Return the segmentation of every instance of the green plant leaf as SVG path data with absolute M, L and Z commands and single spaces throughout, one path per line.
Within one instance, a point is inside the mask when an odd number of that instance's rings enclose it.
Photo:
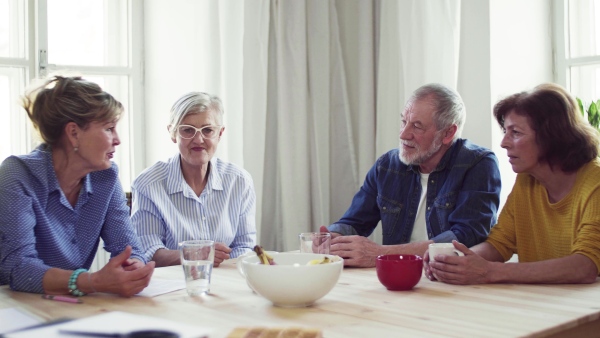
M 595 128 L 598 129 L 600 122 L 600 116 L 599 107 L 596 102 L 592 102 L 588 110 L 588 120 L 591 125 Z
M 597 113 L 598 109 L 598 108 L 595 102 L 591 102 L 591 103 L 588 109 L 588 116 L 591 115 L 595 115 Z
M 584 111 L 585 113 L 584 107 L 583 109 L 583 104 L 581 99 L 577 97 L 576 99 L 578 103 L 579 108 L 582 115 L 583 116 L 585 116 Z M 600 103 L 600 100 L 599 101 Z
M 597 102 L 592 101 L 588 109 L 584 109 L 583 103 L 581 99 L 577 97 L 576 99 L 581 113 L 585 118 L 587 114 L 587 119 L 590 125 L 599 131 L 600 131 L 600 99 L 596 101 Z

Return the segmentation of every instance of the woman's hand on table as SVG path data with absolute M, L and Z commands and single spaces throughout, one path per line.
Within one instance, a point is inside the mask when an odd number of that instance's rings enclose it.
M 122 267 L 123 267 L 125 271 L 132 271 L 141 268 L 145 266 L 145 264 L 139 260 L 135 258 L 130 258 L 123 262 Z
M 481 284 L 488 283 L 488 276 L 491 267 L 491 263 L 468 248 L 463 244 L 453 240 L 454 247 L 465 255 L 463 256 L 441 255 L 437 256 L 435 261 L 431 261 L 427 250 L 424 256 L 424 269 L 427 278 L 433 281 L 438 280 L 446 283 L 463 285 L 474 284 Z
M 216 242 L 215 245 L 214 267 L 218 267 L 223 261 L 229 259 L 232 249 L 223 243 Z
M 144 289 L 149 283 L 156 264 L 152 261 L 145 265 L 136 259 L 130 259 L 132 249 L 128 245 L 123 252 L 109 260 L 109 261 L 102 269 L 97 272 L 93 273 L 90 277 L 91 286 L 95 291 L 113 293 L 126 297 L 131 297 Z M 128 271 L 131 267 L 137 267 L 136 269 Z M 128 265 L 127 261 L 135 261 Z

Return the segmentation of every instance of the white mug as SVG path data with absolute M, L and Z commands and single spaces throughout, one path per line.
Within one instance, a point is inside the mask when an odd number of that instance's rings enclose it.
M 440 255 L 460 256 L 464 256 L 464 254 L 455 248 L 453 244 L 451 243 L 431 243 L 433 244 L 429 244 L 429 257 L 430 261 L 435 261 L 435 256 Z
M 464 254 L 456 249 L 452 243 L 433 243 L 429 245 L 429 258 L 430 262 L 435 261 L 435 256 L 439 255 L 460 256 L 464 256 Z M 439 279 L 437 275 L 434 272 L 434 278 Z

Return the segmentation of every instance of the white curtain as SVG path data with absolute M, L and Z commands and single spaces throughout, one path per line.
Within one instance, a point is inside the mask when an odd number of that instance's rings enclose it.
M 251 122 L 244 125 L 245 163 L 255 178 L 255 184 L 262 197 L 257 223 L 260 224 L 258 241 L 262 246 L 278 250 L 297 249 L 299 233 L 318 229 L 320 225 L 329 224 L 334 217 L 340 217 L 359 185 L 359 180 L 348 88 L 341 45 L 338 17 L 334 1 L 270 1 L 268 6 L 252 6 L 251 11 L 259 10 L 246 17 L 252 22 L 246 22 L 244 80 L 247 85 L 244 90 L 244 109 Z M 374 70 L 371 57 L 363 67 Z M 257 121 L 247 112 L 260 112 Z M 264 25 L 267 14 L 269 25 Z M 370 111 L 375 110 L 371 100 Z M 257 17 L 262 24 L 256 26 Z
M 146 166 L 176 153 L 166 133 L 168 109 L 177 97 L 190 90 L 208 91 L 224 98 L 226 132 L 217 156 L 243 166 L 252 174 L 258 198 L 257 212 L 258 243 L 270 250 L 294 250 L 298 248 L 298 234 L 335 221 L 343 214 L 375 159 L 398 144 L 398 118 L 408 94 L 422 84 L 435 81 L 456 87 L 460 2 L 451 0 L 422 1 L 300 0 L 193 1 L 189 0 L 145 1 L 146 107 Z
M 460 35 L 460 0 L 404 0 L 400 1 L 390 0 L 382 0 L 380 14 L 380 53 L 378 69 L 377 98 L 378 111 L 377 120 L 377 152 L 381 153 L 398 146 L 399 118 L 406 100 L 416 88 L 428 83 L 435 82 L 444 84 L 457 90 Z

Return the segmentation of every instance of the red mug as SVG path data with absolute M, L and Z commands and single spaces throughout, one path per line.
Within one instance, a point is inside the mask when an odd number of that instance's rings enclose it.
M 394 254 L 390 255 L 381 255 L 376 258 L 376 270 L 379 281 L 389 290 L 411 290 L 419 281 L 421 279 L 423 267 L 423 262 L 422 257 L 415 255 L 405 255 Z

